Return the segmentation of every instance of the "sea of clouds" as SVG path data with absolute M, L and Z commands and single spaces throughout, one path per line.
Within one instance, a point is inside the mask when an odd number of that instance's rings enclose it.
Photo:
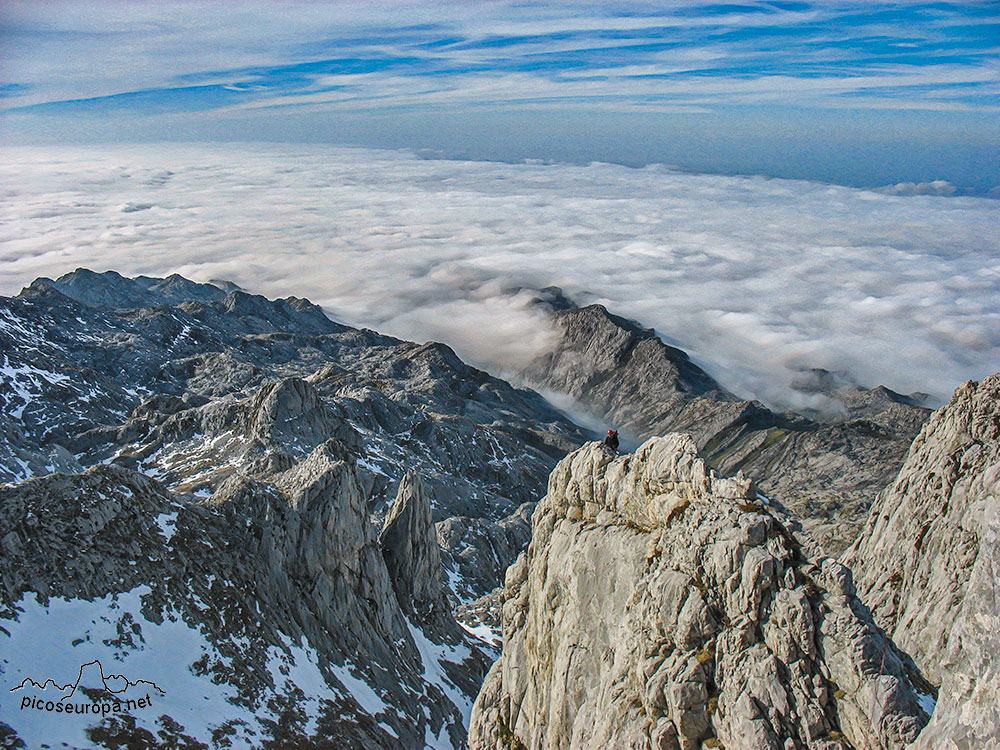
M 322 146 L 159 145 L 155 146 L 5 149 L 0 206 L 0 294 L 14 294 L 37 276 L 56 276 L 78 267 L 153 275 L 180 273 L 196 280 L 227 279 L 267 296 L 305 296 L 320 304 L 336 319 L 410 339 L 445 341 L 471 362 L 503 375 L 551 345 L 553 333 L 543 312 L 531 304 L 532 290 L 556 284 L 581 303 L 597 302 L 655 329 L 669 342 L 683 348 L 730 390 L 779 406 L 811 405 L 788 386 L 800 368 L 818 367 L 845 372 L 859 383 L 928 393 L 939 403 L 962 381 L 1000 371 L 1000 202 L 984 198 L 917 195 L 908 187 L 880 192 L 793 180 L 687 174 L 661 167 L 635 169 L 614 165 L 515 164 L 421 159 L 411 153 Z

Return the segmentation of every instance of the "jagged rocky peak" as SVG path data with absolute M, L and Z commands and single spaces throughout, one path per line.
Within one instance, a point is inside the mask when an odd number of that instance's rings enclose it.
M 212 278 L 214 279 L 209 279 L 207 283 L 217 287 L 222 290 L 227 294 L 234 291 L 246 291 L 245 289 L 234 282 L 224 279 L 220 279 Z
M 803 393 L 818 393 L 828 395 L 835 393 L 839 388 L 856 385 L 844 371 L 830 371 L 823 368 L 807 368 L 799 371 L 790 384 L 790 387 Z
M 969 381 L 957 389 L 949 403 L 930 418 L 914 442 L 894 484 L 878 496 L 862 533 L 843 559 L 854 568 L 859 592 L 871 607 L 874 619 L 899 645 L 909 651 L 928 678 L 941 688 L 933 722 L 921 738 L 921 748 L 1000 747 L 1000 664 L 997 659 L 997 634 L 1000 630 L 1000 418 L 1000 377 L 1000 373 L 978 382 Z
M 332 437 L 357 454 L 361 449 L 362 439 L 336 406 L 324 401 L 311 383 L 296 376 L 268 382 L 239 399 L 233 396 L 214 400 L 191 394 L 180 397 L 158 395 L 143 401 L 119 429 L 95 429 L 72 442 L 73 447 L 84 448 L 91 442 L 98 443 L 89 458 L 96 461 L 112 457 L 118 462 L 136 469 L 151 464 L 150 470 L 179 490 L 210 492 L 240 467 L 248 474 L 270 475 L 287 469 Z
M 867 390 L 857 383 L 850 374 L 844 371 L 830 371 L 823 368 L 807 368 L 799 371 L 790 384 L 792 389 L 809 394 L 820 394 L 836 398 L 853 394 L 868 394 L 869 398 L 876 401 L 901 403 L 916 406 L 922 405 L 929 398 L 928 394 L 920 392 L 901 394 L 881 385 Z
M 584 399 L 597 405 L 614 403 L 608 379 L 618 380 L 624 372 L 635 378 L 656 376 L 658 392 L 667 388 L 689 394 L 713 393 L 735 400 L 681 350 L 664 344 L 652 329 L 643 328 L 639 323 L 613 314 L 599 303 L 577 308 L 559 291 L 551 291 L 543 300 L 552 311 L 552 318 L 560 337 L 560 345 L 551 352 L 541 356 L 526 368 L 525 374 L 531 382 L 542 382 L 560 392 Z
M 138 308 L 189 301 L 209 302 L 222 300 L 228 293 L 214 284 L 200 284 L 176 274 L 163 278 L 141 276 L 134 278 L 125 277 L 114 271 L 98 273 L 82 267 L 55 279 L 39 278 L 28 288 L 51 287 L 68 297 L 89 307 L 101 309 L 123 309 Z
M 849 569 L 834 560 L 810 555 L 780 516 L 759 502 L 752 482 L 745 477 L 722 478 L 706 466 L 688 435 L 651 438 L 631 456 L 612 457 L 598 444 L 588 444 L 559 462 L 533 518 L 533 536 L 527 552 L 508 570 L 503 596 L 503 655 L 489 673 L 474 708 L 470 730 L 470 748 L 576 748 L 617 747 L 692 750 L 703 747 L 753 750 L 799 748 L 900 748 L 913 741 L 929 717 L 919 705 L 918 688 L 929 689 L 910 660 L 879 632 L 856 595 Z
M 565 294 L 562 288 L 557 286 L 549 286 L 538 290 L 533 299 L 534 304 L 538 305 L 542 305 L 553 311 L 571 310 L 578 307 L 574 300 Z M 514 289 L 513 292 L 521 291 L 521 289 Z
M 188 301 L 198 301 L 207 302 L 221 300 L 227 293 L 223 288 L 216 284 L 195 282 L 175 273 L 163 278 L 142 276 L 136 277 L 134 281 L 151 293 L 173 304 Z
M 802 413 L 821 422 L 830 423 L 841 423 L 870 424 L 886 439 L 893 435 L 916 435 L 930 413 L 925 406 L 929 396 L 921 391 L 903 395 L 881 384 L 871 389 L 861 386 L 847 372 L 833 372 L 820 368 L 800 370 L 790 384 L 791 388 L 807 395 L 824 397 L 820 404 L 822 408 L 803 409 Z
M 431 513 L 431 504 L 424 484 L 417 473 L 408 472 L 399 483 L 396 497 L 383 523 L 379 541 L 394 590 L 404 612 L 422 622 L 439 618 L 442 613 L 450 611 L 442 581 L 441 559 Z
M 89 307 L 100 308 L 135 308 L 148 305 L 150 301 L 149 294 L 131 279 L 126 278 L 115 272 L 96 273 L 88 269 L 80 268 L 55 280 L 43 277 L 35 280 L 27 290 L 38 292 L 50 288 L 54 289 L 65 296 Z
M 296 511 L 295 520 L 285 529 L 283 556 L 297 561 L 296 569 L 310 581 L 319 604 L 320 618 L 326 627 L 346 629 L 365 644 L 365 651 L 376 652 L 405 637 L 407 629 L 394 596 L 385 566 L 381 562 L 373 528 L 368 519 L 364 494 L 349 453 L 338 440 L 330 440 L 316 448 L 308 458 L 278 477 L 275 484 L 289 499 L 290 506 Z M 363 617 L 352 610 L 361 600 L 367 605 L 357 610 Z M 378 654 L 380 662 L 386 658 L 386 654 Z
M 293 297 L 271 300 L 265 297 L 240 290 L 233 290 L 216 303 L 216 307 L 219 312 L 238 318 L 254 334 L 285 333 L 292 331 L 303 333 L 325 334 L 342 330 L 345 328 L 327 317 L 320 307 L 304 299 Z
M 344 419 L 337 411 L 322 400 L 316 388 L 307 380 L 292 376 L 263 386 L 246 406 L 245 417 L 248 421 L 248 431 L 251 436 L 270 443 L 294 441 L 313 447 L 331 436 L 336 436 L 348 446 L 356 449 L 360 443 L 356 432 L 347 425 Z

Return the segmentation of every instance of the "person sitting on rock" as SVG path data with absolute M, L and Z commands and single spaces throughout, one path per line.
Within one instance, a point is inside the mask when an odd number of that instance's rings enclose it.
M 618 453 L 619 444 L 618 431 L 611 429 L 609 429 L 604 440 L 604 447 L 615 454 Z

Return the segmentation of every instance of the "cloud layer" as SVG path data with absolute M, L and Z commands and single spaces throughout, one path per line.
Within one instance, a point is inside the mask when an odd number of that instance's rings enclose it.
M 861 382 L 946 397 L 959 382 L 1000 370 L 1000 231 L 995 201 L 981 198 L 881 193 L 800 181 L 682 174 L 662 167 L 634 169 L 605 164 L 580 166 L 421 160 L 408 153 L 314 146 L 162 146 L 71 149 L 8 149 L 0 174 L 3 183 L 0 293 L 11 294 L 39 275 L 58 275 L 79 266 L 158 275 L 176 272 L 201 280 L 224 277 L 268 296 L 307 295 L 338 319 L 416 340 L 444 340 L 472 361 L 501 373 L 548 346 L 552 335 L 542 316 L 528 304 L 530 293 L 510 290 L 558 285 L 582 302 L 598 302 L 656 328 L 667 340 L 687 350 L 728 388 L 773 404 L 799 403 L 787 386 L 800 366 L 845 370 Z

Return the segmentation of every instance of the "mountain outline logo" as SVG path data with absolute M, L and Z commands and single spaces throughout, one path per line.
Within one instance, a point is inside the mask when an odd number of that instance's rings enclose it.
M 140 679 L 133 681 L 121 674 L 106 674 L 103 665 L 99 659 L 95 659 L 80 666 L 76 681 L 64 685 L 60 685 L 50 678 L 40 683 L 30 677 L 24 678 L 20 684 L 10 689 L 11 693 L 30 687 L 44 691 L 51 687 L 60 691 L 69 691 L 60 697 L 59 702 L 72 698 L 78 690 L 83 679 L 86 668 L 96 665 L 100 674 L 101 684 L 107 692 L 117 696 L 123 693 L 132 687 L 147 686 L 156 690 L 162 697 L 166 692 L 152 681 Z

